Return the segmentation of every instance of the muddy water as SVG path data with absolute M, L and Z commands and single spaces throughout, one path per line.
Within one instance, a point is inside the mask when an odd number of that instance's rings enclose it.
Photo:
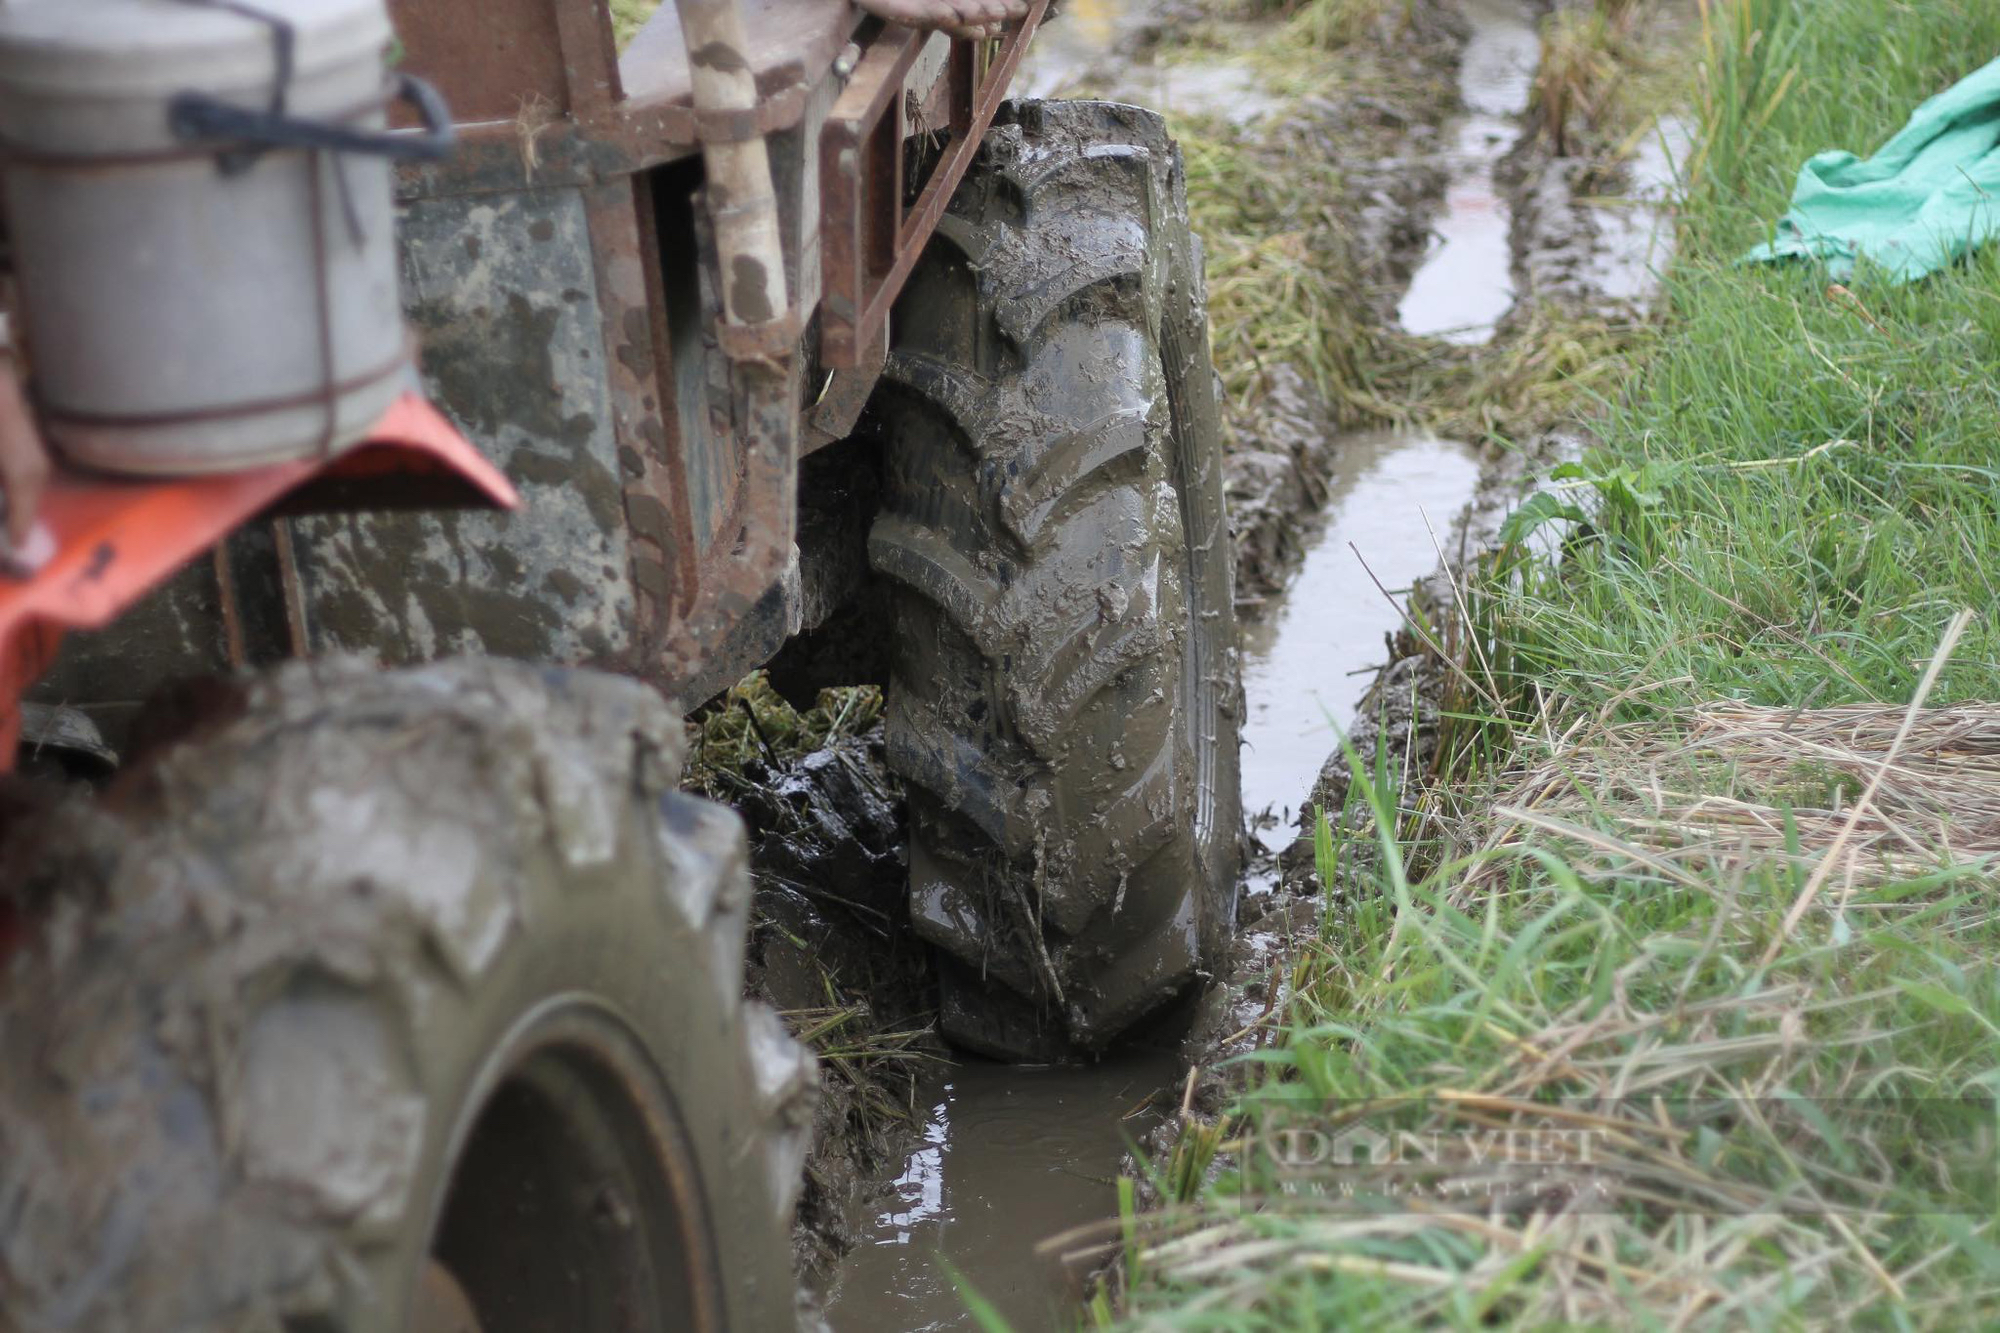
M 1398 594 L 1438 565 L 1438 543 L 1448 542 L 1454 520 L 1472 495 L 1481 469 L 1475 451 L 1468 445 L 1420 434 L 1379 431 L 1344 436 L 1336 447 L 1330 499 L 1322 526 L 1291 585 L 1244 629 L 1245 718 L 1242 781 L 1244 807 L 1265 850 L 1274 854 L 1293 839 L 1292 807 L 1311 789 L 1323 763 L 1338 744 L 1336 726 L 1345 726 L 1373 668 L 1384 660 L 1384 636 L 1400 624 L 1400 614 L 1374 582 Z M 1248 889 L 1252 894 L 1268 887 L 1269 869 L 1253 870 Z M 1266 809 L 1279 817 L 1257 820 Z
M 1063 1326 L 1072 1300 L 1054 1263 L 1035 1254 L 1036 1243 L 1071 1227 L 1117 1215 L 1116 1178 L 1123 1153 L 1154 1126 L 1160 1113 L 1156 1094 L 1176 1081 L 1177 1061 L 1170 1052 L 1129 1051 L 1088 1068 L 1024 1068 L 969 1061 L 952 1067 L 922 1088 L 920 1105 L 927 1105 L 921 1141 L 872 1207 L 872 1223 L 846 1262 L 826 1313 L 836 1333 L 890 1333 L 977 1328 L 951 1278 L 954 1270 L 1023 1333 Z
M 1510 242 L 1511 216 L 1495 177 L 1498 165 L 1521 131 L 1518 118 L 1526 111 L 1540 44 L 1527 0 L 1463 0 L 1462 11 L 1472 30 L 1460 68 L 1460 96 L 1467 112 L 1456 128 L 1454 151 L 1446 164 L 1450 174 L 1441 215 L 1434 221 L 1432 246 L 1397 308 L 1405 331 L 1470 345 L 1487 342 L 1515 299 Z

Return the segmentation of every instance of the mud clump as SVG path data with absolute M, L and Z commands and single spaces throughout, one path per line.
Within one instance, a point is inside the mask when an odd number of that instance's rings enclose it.
M 690 722 L 694 738 L 690 785 L 733 806 L 746 823 L 754 883 L 747 988 L 778 1011 L 794 1035 L 813 1049 L 820 1063 L 821 1090 L 794 1233 L 795 1260 L 809 1287 L 824 1291 L 840 1260 L 860 1239 L 856 1222 L 867 1184 L 900 1155 L 914 1128 L 913 1109 L 919 1071 L 946 1053 L 935 1033 L 937 995 L 927 950 L 910 929 L 907 908 L 907 823 L 902 790 L 886 764 L 880 691 L 870 686 L 824 691 L 816 707 L 800 712 L 783 701 L 760 673 L 739 684 Z
M 886 925 L 900 910 L 906 859 L 900 792 L 882 762 L 882 731 L 879 723 L 862 737 L 841 738 L 820 749 L 762 770 L 763 783 L 747 787 L 736 803 L 752 832 L 754 869 L 760 886 L 837 907 Z

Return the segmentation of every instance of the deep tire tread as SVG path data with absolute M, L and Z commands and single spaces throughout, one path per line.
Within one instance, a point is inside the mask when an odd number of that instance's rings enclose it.
M 1190 977 L 1227 908 L 1237 813 L 1226 811 L 1228 852 L 1195 844 L 1194 739 L 1178 721 L 1187 634 L 1225 634 L 1233 674 L 1233 610 L 1225 592 L 1218 620 L 1214 587 L 1187 587 L 1163 321 L 1188 243 L 1174 149 L 1150 113 L 1102 104 L 1025 104 L 1005 108 L 900 305 L 889 373 L 902 397 L 881 399 L 890 480 L 870 556 L 895 587 L 901 634 L 888 715 L 890 761 L 911 787 L 916 875 L 917 928 L 976 975 L 996 978 L 1045 1011 L 1036 1024 L 1060 1042 L 1099 1045 Z M 958 1032 L 986 1050 L 1008 1049 L 1022 1025 L 1009 1022 L 1011 1036 Z M 1021 899 L 1040 904 L 1041 940 L 1020 930 Z M 943 441 L 925 418 L 949 421 L 959 443 Z M 938 641 L 936 625 L 949 625 L 967 652 Z

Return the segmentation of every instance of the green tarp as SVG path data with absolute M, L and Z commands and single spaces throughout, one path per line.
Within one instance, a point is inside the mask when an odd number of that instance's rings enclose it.
M 1807 161 L 1799 173 L 1788 213 L 1778 223 L 1774 240 L 1747 253 L 1747 262 L 1806 255 L 1826 260 L 1836 279 L 1850 275 L 1857 255 L 1865 256 L 1899 281 L 1912 281 L 1945 266 L 2000 232 L 2000 60 L 1995 60 L 1917 108 L 1904 128 L 1866 161 L 1840 149 L 1820 152 Z

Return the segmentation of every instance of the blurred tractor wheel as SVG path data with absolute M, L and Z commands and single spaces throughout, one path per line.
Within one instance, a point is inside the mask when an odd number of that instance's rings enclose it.
M 0 990 L 0 1326 L 23 1331 L 417 1333 L 790 1328 L 797 1318 L 789 1229 L 810 1128 L 814 1066 L 770 1013 L 740 995 L 749 892 L 740 822 L 729 811 L 675 792 L 682 742 L 678 719 L 642 684 L 594 673 L 460 659 L 388 674 L 351 661 L 290 665 L 247 686 L 238 709 L 123 774 L 101 800 L 71 799 L 10 843 L 1 880 L 26 928 Z

